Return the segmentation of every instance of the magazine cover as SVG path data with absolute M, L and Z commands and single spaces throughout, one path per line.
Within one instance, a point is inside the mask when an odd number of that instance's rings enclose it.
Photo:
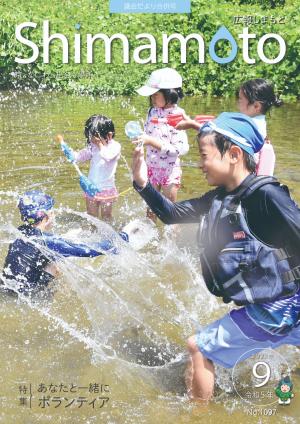
M 299 250 L 300 246 L 299 129 L 300 107 L 299 42 L 299 0 L 92 0 L 62 1 L 13 0 L 0 3 L 0 140 L 1 146 L 0 197 L 1 273 L 0 277 L 1 423 L 85 423 L 130 424 L 179 423 L 298 423 L 300 413 L 300 333 Z

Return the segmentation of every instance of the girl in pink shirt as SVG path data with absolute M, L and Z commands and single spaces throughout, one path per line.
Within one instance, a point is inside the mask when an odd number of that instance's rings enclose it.
M 189 149 L 188 140 L 186 132 L 175 128 L 163 120 L 159 119 L 159 123 L 153 122 L 153 118 L 165 118 L 171 114 L 185 114 L 184 110 L 177 106 L 177 102 L 183 97 L 182 86 L 182 79 L 179 73 L 175 70 L 171 68 L 163 68 L 153 72 L 145 85 L 136 91 L 143 96 L 149 96 L 150 100 L 150 107 L 145 125 L 145 133 L 137 141 L 137 143 L 142 142 L 146 147 L 146 160 L 148 171 L 148 177 L 150 182 L 158 191 L 162 191 L 166 197 L 174 202 L 177 198 L 177 193 L 180 186 L 182 172 L 180 164 L 180 156 L 186 154 Z M 148 208 L 147 216 L 155 221 L 155 216 Z
M 112 120 L 102 115 L 92 115 L 86 122 L 84 132 L 87 142 L 87 147 L 79 152 L 74 152 L 76 162 L 81 162 L 90 161 L 90 169 L 88 177 L 100 190 L 93 198 L 85 194 L 86 201 L 87 213 L 95 217 L 99 217 L 99 211 L 101 208 L 101 218 L 107 221 L 112 220 L 112 205 L 119 195 L 115 185 L 115 175 L 118 161 L 120 157 L 121 147 L 120 143 L 114 140 L 115 130 Z

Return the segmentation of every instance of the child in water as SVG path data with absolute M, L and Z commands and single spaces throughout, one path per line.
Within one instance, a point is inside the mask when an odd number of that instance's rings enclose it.
M 121 147 L 120 143 L 114 140 L 115 132 L 113 121 L 109 118 L 103 115 L 93 115 L 86 121 L 85 126 L 84 133 L 87 143 L 87 147 L 79 152 L 74 152 L 76 162 L 81 162 L 90 161 L 90 169 L 88 177 L 100 190 L 93 198 L 85 193 L 87 213 L 95 217 L 99 217 L 99 209 L 101 209 L 101 218 L 106 221 L 111 221 L 112 217 L 112 206 L 118 196 L 118 192 L 115 185 L 115 175 L 118 161 L 120 157 Z
M 284 103 L 275 95 L 272 85 L 263 79 L 252 79 L 242 84 L 237 93 L 239 111 L 244 114 L 252 118 L 261 134 L 265 143 L 260 151 L 254 155 L 255 160 L 257 165 L 256 170 L 257 175 L 268 175 L 272 176 L 274 172 L 275 160 L 275 155 L 274 150 L 267 136 L 266 117 L 266 113 L 270 110 L 272 106 L 279 107 Z M 199 131 L 203 124 L 189 118 L 181 121 L 176 127 L 178 129 L 195 129 Z
M 290 196 L 288 189 L 272 177 L 256 176 L 254 156 L 263 146 L 264 138 L 251 118 L 242 113 L 222 113 L 213 121 L 203 126 L 198 136 L 201 167 L 209 185 L 217 187 L 196 198 L 174 203 L 156 191 L 148 181 L 142 148 L 136 147 L 133 158 L 133 176 L 135 188 L 153 211 L 165 224 L 200 223 L 198 238 L 203 279 L 209 291 L 214 295 L 222 298 L 224 303 L 234 302 L 237 307 L 216 321 L 209 324 L 187 340 L 190 360 L 187 376 L 188 393 L 194 399 L 207 401 L 213 397 L 215 377 L 215 364 L 232 369 L 237 363 L 266 348 L 276 348 L 284 344 L 298 346 L 300 342 L 300 210 Z
M 249 116 L 253 119 L 262 135 L 265 143 L 261 150 L 254 156 L 258 167 L 256 169 L 257 175 L 273 175 L 275 163 L 275 155 L 274 150 L 267 136 L 266 113 L 270 110 L 272 106 L 279 107 L 284 103 L 275 95 L 272 85 L 263 79 L 253 79 L 242 84 L 237 93 L 239 111 Z
M 171 114 L 184 114 L 184 110 L 178 107 L 177 103 L 183 98 L 182 85 L 182 79 L 180 75 L 176 70 L 169 68 L 165 68 L 153 71 L 145 86 L 137 90 L 138 94 L 150 97 L 150 108 L 147 115 L 145 126 L 145 133 L 136 142 L 137 144 L 141 142 L 146 146 L 146 161 L 148 169 L 148 178 L 155 189 L 159 191 L 161 190 L 169 200 L 176 201 L 177 197 L 177 193 L 181 183 L 182 171 L 180 165 L 180 157 L 188 152 L 189 148 L 187 136 L 185 131 L 180 131 L 171 126 L 166 123 L 155 123 L 151 122 L 152 118 L 164 118 Z M 152 220 L 156 219 L 149 209 L 147 214 Z
M 17 292 L 27 295 L 33 295 L 47 287 L 50 282 L 59 275 L 59 269 L 56 263 L 58 257 L 55 252 L 59 255 L 66 257 L 72 256 L 77 257 L 94 257 L 104 254 L 104 252 L 117 253 L 117 249 L 110 240 L 105 240 L 95 243 L 89 245 L 74 243 L 64 239 L 49 232 L 53 226 L 54 220 L 54 210 L 53 212 L 54 199 L 50 196 L 38 190 L 26 192 L 19 200 L 18 207 L 24 224 L 19 227 L 20 237 L 15 240 L 10 246 L 5 261 L 3 273 L 2 277 L 7 281 L 13 284 L 13 288 Z M 121 231 L 120 236 L 125 241 L 129 240 L 128 234 Z

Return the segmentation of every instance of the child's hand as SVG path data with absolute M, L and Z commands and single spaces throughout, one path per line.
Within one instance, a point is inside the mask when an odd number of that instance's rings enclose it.
M 151 137 L 145 134 L 142 134 L 137 138 L 133 140 L 132 139 L 132 143 L 138 146 L 145 145 L 150 145 L 152 140 L 153 140 L 153 137 Z
M 97 139 L 97 141 L 95 143 L 100 150 L 103 149 L 101 148 L 107 144 L 105 140 L 101 139 Z
M 148 180 L 148 176 L 147 167 L 144 157 L 144 151 L 142 147 L 136 147 L 133 153 L 132 167 L 133 179 L 137 185 L 143 188 L 146 186 Z
M 144 145 L 144 139 L 143 135 L 139 136 L 137 138 L 131 139 L 131 143 L 135 145 L 136 147 L 140 147 Z
M 62 135 L 61 134 L 57 134 L 55 137 L 55 141 L 59 143 L 62 143 L 64 140 Z
M 91 139 L 91 143 L 95 145 L 101 150 L 102 147 L 108 144 L 108 141 L 103 138 L 101 138 L 97 136 L 93 136 Z
M 47 273 L 51 274 L 52 276 L 56 278 L 60 276 L 61 274 L 61 272 L 57 265 L 53 262 L 51 262 L 47 264 L 44 269 Z
M 153 147 L 153 148 L 160 149 L 161 147 L 161 142 L 155 138 L 150 136 L 146 134 L 142 134 L 142 135 L 137 138 L 137 139 L 132 141 L 132 143 L 138 145 L 136 146 L 141 146 L 145 145 L 145 146 L 149 145 Z

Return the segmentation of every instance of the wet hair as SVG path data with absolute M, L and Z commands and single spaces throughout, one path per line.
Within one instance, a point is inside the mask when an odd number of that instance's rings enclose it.
M 175 104 L 179 102 L 184 96 L 184 94 L 182 88 L 172 88 L 170 89 L 160 89 L 159 92 L 161 92 L 163 94 L 166 104 Z M 153 107 L 151 97 L 150 95 L 150 107 Z
M 252 79 L 254 80 L 249 80 L 242 84 L 236 93 L 238 98 L 240 89 L 241 90 L 251 105 L 257 100 L 261 105 L 262 109 L 261 110 L 262 114 L 266 114 L 272 106 L 279 107 L 283 104 L 283 101 L 278 98 L 275 93 L 273 86 L 269 82 L 264 79 Z
M 236 144 L 232 143 L 230 139 L 222 134 L 216 132 L 212 130 L 213 131 L 200 131 L 199 135 L 198 136 L 198 140 L 208 135 L 214 135 L 214 139 L 213 141 L 220 153 L 222 158 L 224 156 L 226 152 L 230 149 L 232 145 Z M 242 149 L 244 161 L 244 164 L 247 170 L 252 173 L 255 173 L 256 168 L 256 164 L 253 156 L 251 155 L 247 152 Z
M 114 137 L 115 133 L 115 128 L 112 120 L 109 118 L 103 115 L 93 115 L 85 122 L 84 133 L 85 136 L 87 141 L 87 145 L 91 143 L 91 138 L 94 136 L 100 137 L 106 140 L 109 132 L 111 132 L 113 137 Z

